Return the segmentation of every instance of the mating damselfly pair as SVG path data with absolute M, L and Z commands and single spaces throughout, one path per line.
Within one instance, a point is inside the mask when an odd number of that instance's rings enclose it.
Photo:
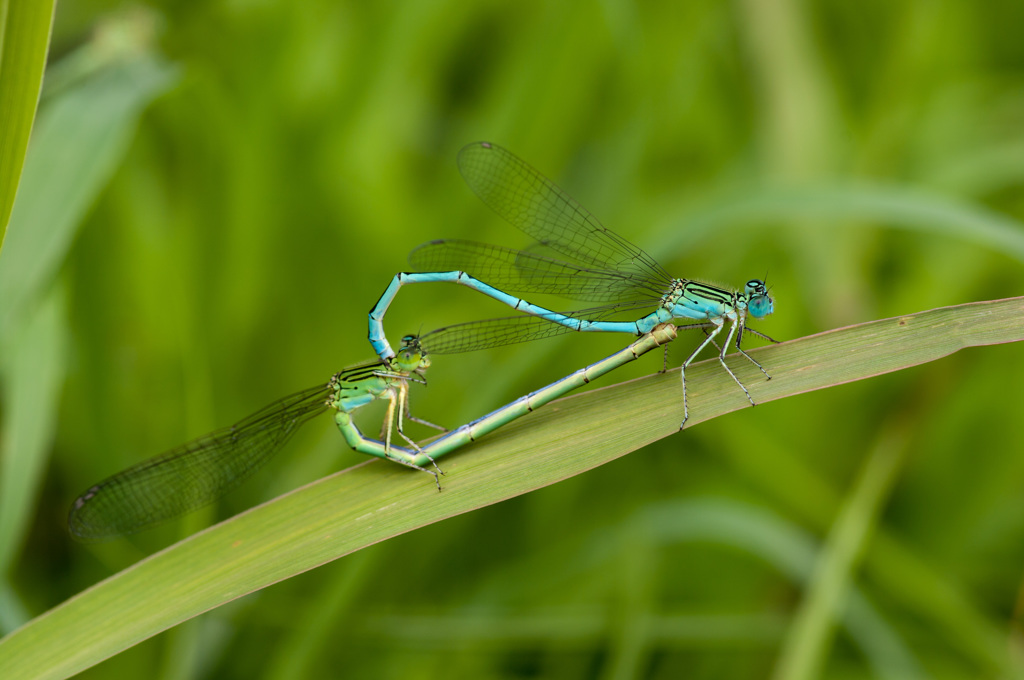
M 671 277 L 650 255 L 607 228 L 557 186 L 519 158 L 496 145 L 482 141 L 462 148 L 458 166 L 467 184 L 493 211 L 537 241 L 529 251 L 462 240 L 434 240 L 415 249 L 409 258 L 416 271 L 397 274 L 369 314 L 369 340 L 379 359 L 341 371 L 326 383 L 275 402 L 233 426 L 215 432 L 129 468 L 88 489 L 75 501 L 68 519 L 71 532 L 87 540 L 134 532 L 215 501 L 263 466 L 307 420 L 330 409 L 347 443 L 356 450 L 430 473 L 440 491 L 436 459 L 675 338 L 677 327 L 701 329 L 706 337 L 681 365 L 683 417 L 680 427 L 687 423 L 686 369 L 709 344 L 717 346 L 719 362 L 754 405 L 753 397 L 724 360 L 732 344 L 769 379 L 767 371 L 740 347 L 746 332 L 774 341 L 747 326 L 747 318 L 762 319 L 774 310 L 765 281 L 752 278 L 741 291 L 731 291 L 693 280 Z M 625 333 L 641 337 L 624 349 L 421 446 L 404 434 L 405 418 L 443 429 L 409 415 L 409 383 L 422 381 L 431 356 L 486 349 L 573 331 Z M 519 315 L 454 325 L 419 336 L 406 335 L 397 353 L 392 349 L 382 328 L 386 311 L 404 284 L 446 282 L 467 286 L 512 307 Z M 377 400 L 388 402 L 380 440 L 365 437 L 352 420 L 353 411 Z M 518 296 L 532 293 L 546 293 L 602 305 L 563 313 L 534 305 Z M 727 324 L 729 329 L 721 346 L 715 341 Z M 392 444 L 395 429 L 407 446 Z

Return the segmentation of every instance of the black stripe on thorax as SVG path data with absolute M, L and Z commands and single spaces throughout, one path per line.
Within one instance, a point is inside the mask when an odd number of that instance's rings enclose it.
M 683 288 L 684 294 L 691 294 L 715 301 L 722 304 L 732 304 L 734 301 L 734 295 L 732 292 L 713 286 L 695 281 L 688 281 Z
M 375 377 L 378 372 L 389 370 L 383 362 L 374 363 L 374 364 L 353 367 L 340 372 L 337 376 L 338 382 L 356 382 Z

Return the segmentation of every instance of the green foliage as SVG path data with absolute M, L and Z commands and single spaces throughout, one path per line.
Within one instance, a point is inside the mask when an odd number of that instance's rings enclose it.
M 0 4 L 0 94 L 0 244 L 2 244 L 15 199 L 38 101 L 49 42 L 55 2 L 41 0 L 3 0 Z
M 268 470 L 206 514 L 127 540 L 96 546 L 73 545 L 61 528 L 70 501 L 89 484 L 367 357 L 365 314 L 414 245 L 435 237 L 462 237 L 522 247 L 522 235 L 489 214 L 460 182 L 453 156 L 469 140 L 492 139 L 534 164 L 614 229 L 651 251 L 671 273 L 737 284 L 768 272 L 778 312 L 757 327 L 775 337 L 801 339 L 760 353 L 773 381 L 745 373 L 756 399 L 794 394 L 813 375 L 833 384 L 853 362 L 887 356 L 869 374 L 954 351 L 962 333 L 1021 318 L 1012 308 L 931 328 L 908 344 L 876 329 L 816 360 L 830 329 L 882 318 L 923 318 L 919 311 L 1020 294 L 1024 253 L 1024 60 L 1019 3 L 584 2 L 271 2 L 173 3 L 111 16 L 79 2 L 59 6 L 44 97 L 21 188 L 27 193 L 34 154 L 57 149 L 57 162 L 41 163 L 34 203 L 43 222 L 38 243 L 13 257 L 20 197 L 0 262 L 4 461 L 0 481 L 0 624 L 6 632 L 211 521 L 322 480 L 140 565 L 76 601 L 178 613 L 135 633 L 137 641 L 184 617 L 387 536 L 395 537 L 196 617 L 90 669 L 82 677 L 767 677 L 995 678 L 1020 674 L 1018 597 L 1024 552 L 1024 473 L 1018 344 L 976 349 L 874 379 L 745 408 L 666 437 L 679 410 L 674 374 L 554 404 L 450 458 L 442 495 L 414 474 L 376 462 L 329 477 L 362 461 L 326 422 L 308 426 Z M 622 338 L 577 336 L 434 361 L 428 389 L 413 390 L 415 414 L 453 427 L 623 346 Z M 386 324 L 391 337 L 506 311 L 454 286 L 404 290 Z M 76 640 L 76 668 L 124 647 L 129 620 L 36 641 L 58 656 L 65 640 Z M 693 417 L 743 405 L 742 395 L 709 363 L 692 377 Z M 306 502 L 303 512 L 277 516 L 309 540 L 294 551 L 256 541 L 266 517 Z M 663 436 L 642 451 L 505 502 L 483 506 L 584 469 Z M 174 587 L 131 580 L 179 560 Z M 603 379 L 607 385 L 660 367 L 650 357 Z M 64 110 L 69 127 L 55 146 L 41 134 Z M 552 444 L 494 460 L 544 432 Z M 211 579 L 222 591 L 205 590 L 200 569 L 228 555 Z M 683 335 L 669 360 L 676 366 L 695 340 Z M 337 508 L 361 509 L 353 522 L 334 521 Z M 635 436 L 647 417 L 661 429 Z M 360 419 L 369 432 L 379 412 Z

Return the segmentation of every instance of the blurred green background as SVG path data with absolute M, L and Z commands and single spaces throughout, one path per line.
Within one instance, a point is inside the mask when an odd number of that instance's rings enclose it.
M 5 488 L 27 491 L 23 512 L 2 504 L 3 632 L 198 527 L 364 459 L 347 449 L 328 419 L 309 425 L 271 466 L 217 507 L 132 539 L 88 548 L 71 542 L 62 528 L 69 502 L 87 486 L 132 463 L 210 430 L 370 356 L 365 315 L 413 246 L 431 238 L 459 237 L 523 247 L 526 237 L 485 210 L 456 173 L 455 154 L 468 141 L 491 139 L 523 157 L 675 274 L 736 285 L 768 273 L 778 312 L 757 327 L 779 339 L 941 306 L 1021 294 L 1024 278 L 1020 252 L 1000 245 L 992 230 L 1024 231 L 1024 3 L 1010 1 L 724 2 L 300 2 L 62 2 L 58 8 L 44 93 L 20 198 L 63 229 L 19 261 L 32 283 L 19 314 L 5 319 L 4 444 L 35 430 L 42 458 L 5 469 Z M 917 369 L 747 409 L 696 427 L 561 484 L 388 541 L 210 612 L 89 670 L 81 677 L 248 678 L 346 677 L 747 678 L 779 677 L 1003 678 L 1024 675 L 1020 624 L 1024 567 L 1024 473 L 1020 347 L 975 349 Z M 436 358 L 427 389 L 413 388 L 414 411 L 433 421 L 456 426 L 623 346 L 620 338 L 572 336 L 485 353 Z M 421 286 L 404 290 L 385 325 L 393 342 L 407 332 L 503 313 L 502 308 L 459 287 Z M 842 521 L 865 522 L 863 552 L 850 556 L 851 583 L 827 586 Z M 875 510 L 859 506 L 856 491 L 881 466 L 889 469 Z M 605 384 L 661 368 L 649 357 L 603 380 Z M 46 379 L 24 369 L 11 343 L 32 352 Z M 683 337 L 671 355 L 677 364 L 697 339 Z M 9 269 L 18 209 L 2 262 Z M 359 419 L 370 433 L 379 411 Z

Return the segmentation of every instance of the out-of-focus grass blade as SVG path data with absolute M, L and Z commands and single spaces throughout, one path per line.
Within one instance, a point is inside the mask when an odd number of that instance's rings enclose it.
M 782 222 L 787 223 L 803 219 L 820 220 L 822 229 L 837 224 L 857 222 L 944 235 L 985 246 L 1024 261 L 1024 224 L 977 204 L 922 190 L 911 190 L 901 186 L 863 185 L 774 188 L 747 191 L 737 195 L 712 197 L 706 207 L 690 205 L 655 227 L 652 232 L 660 236 L 656 247 L 649 249 L 653 254 L 685 252 L 690 243 L 723 226 L 747 223 Z
M 18 198 L 11 215 L 6 246 L 0 254 L 0 345 L 3 351 L 3 445 L 0 456 L 0 574 L 6 573 L 23 538 L 49 450 L 63 378 L 63 347 L 66 340 L 62 298 L 53 285 L 56 274 L 87 210 L 123 157 L 143 108 L 172 81 L 173 69 L 144 53 L 134 59 L 93 62 L 95 68 L 87 77 L 68 84 L 45 102 L 29 148 Z M 0 81 L 8 81 L 6 69 Z
M 11 218 L 10 232 L 0 258 L 0 335 L 4 334 L 18 313 L 40 293 L 53 278 L 67 251 L 84 214 L 122 159 L 132 138 L 142 110 L 172 82 L 175 69 L 147 54 L 136 59 L 112 64 L 76 86 L 68 88 L 46 104 L 41 112 L 25 167 L 21 190 Z
M 798 607 L 793 624 L 782 644 L 774 675 L 777 680 L 800 680 L 820 676 L 848 598 L 853 594 L 856 570 L 877 525 L 881 508 L 887 498 L 906 454 L 908 435 L 897 426 L 884 429 L 881 439 L 867 458 L 856 483 L 815 562 L 803 602 Z M 905 669 L 899 677 L 909 677 Z
M 820 559 L 820 547 L 814 538 L 800 527 L 763 508 L 731 500 L 711 499 L 698 499 L 655 506 L 640 513 L 629 530 L 647 532 L 651 539 L 663 543 L 697 541 L 729 545 L 748 552 L 764 560 L 795 583 L 804 585 L 813 582 L 816 565 Z M 885 619 L 860 587 L 852 584 L 846 594 L 843 609 L 836 614 L 853 641 L 864 653 L 878 677 L 911 679 L 925 677 L 911 648 Z
M 0 533 L 0 574 L 6 574 L 23 539 L 30 513 L 47 459 L 46 454 L 55 431 L 60 388 L 63 383 L 67 337 L 63 293 L 57 286 L 40 307 L 36 308 L 21 333 L 4 347 L 2 362 L 4 379 L 1 384 L 5 409 L 4 427 L 0 441 Z
M 8 582 L 0 580 L 0 630 L 5 631 L 13 630 L 21 625 L 30 618 L 25 605 Z
M 2 245 L 17 191 L 38 101 L 49 42 L 55 2 L 43 0 L 4 0 L 0 5 L 0 247 Z
M 131 567 L 44 614 L 0 642 L 0 663 L 8 678 L 65 678 L 176 624 L 243 595 L 401 533 L 538 489 L 602 464 L 676 432 L 682 413 L 678 375 L 672 371 L 561 400 L 445 460 L 445 490 L 437 494 L 423 475 L 383 461 L 370 461 L 323 479 L 199 533 Z M 760 403 L 886 373 L 938 359 L 963 348 L 1024 340 L 1024 297 L 950 307 L 852 326 L 753 351 L 774 377 L 770 382 L 759 381 L 757 369 L 735 359 L 736 370 Z M 692 424 L 748 406 L 744 395 L 713 360 L 694 365 L 688 373 Z

